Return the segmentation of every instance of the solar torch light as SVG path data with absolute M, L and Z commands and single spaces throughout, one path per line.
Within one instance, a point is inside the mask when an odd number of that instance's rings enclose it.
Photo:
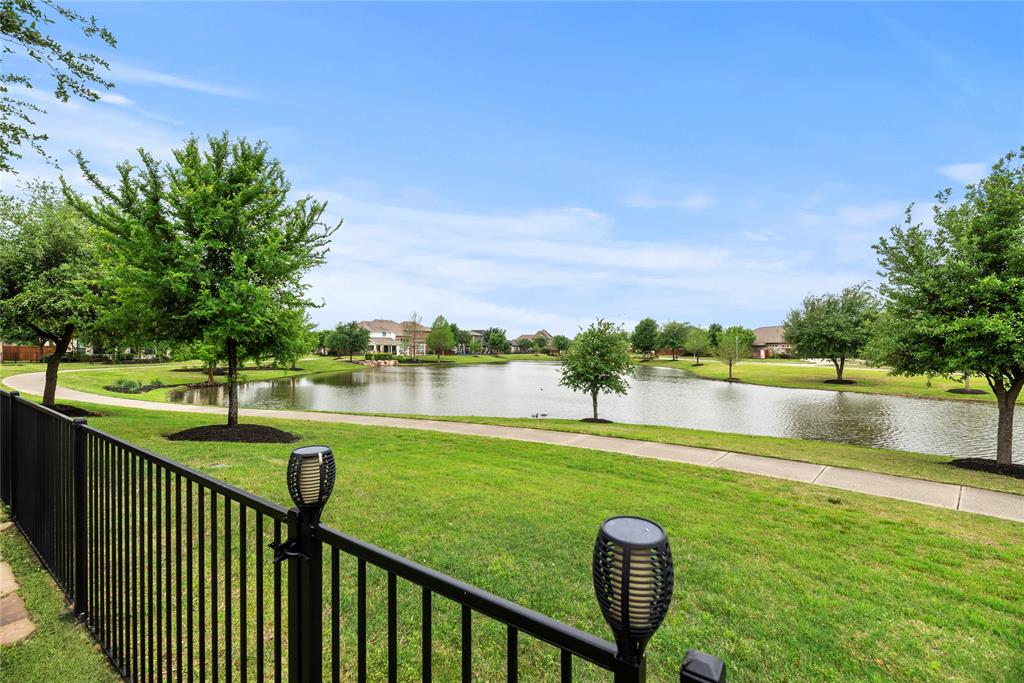
M 667 534 L 656 522 L 640 517 L 622 516 L 608 519 L 601 526 L 595 543 L 593 563 L 593 580 L 596 597 L 604 617 L 614 634 L 620 659 L 633 666 L 642 666 L 645 646 L 666 616 L 672 597 L 674 581 L 674 570 Z
M 315 526 L 319 521 L 321 513 L 333 489 L 335 480 L 335 462 L 332 449 L 326 446 L 305 446 L 292 451 L 287 468 L 287 484 L 292 499 L 299 511 L 300 518 L 308 526 Z

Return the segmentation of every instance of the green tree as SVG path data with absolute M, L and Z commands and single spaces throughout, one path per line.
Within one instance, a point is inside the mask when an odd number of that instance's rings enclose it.
M 173 153 L 173 163 L 162 164 L 140 149 L 141 165 L 120 164 L 118 185 L 110 188 L 79 155 L 81 171 L 100 194 L 93 202 L 87 202 L 65 185 L 65 193 L 103 234 L 106 257 L 115 277 L 117 296 L 152 337 L 174 343 L 198 341 L 223 347 L 228 369 L 228 426 L 238 424 L 238 362 L 280 349 L 286 337 L 306 332 L 294 322 L 302 311 L 314 305 L 307 297 L 303 275 L 324 262 L 330 237 L 338 226 L 328 226 L 320 220 L 327 205 L 307 197 L 289 202 L 290 185 L 279 162 L 271 157 L 265 142 L 232 141 L 226 134 L 208 138 L 205 150 L 194 136 Z
M 496 328 L 487 328 L 484 335 L 484 339 L 490 354 L 496 354 L 504 352 L 511 346 L 508 340 L 504 329 Z
M 100 305 L 94 236 L 88 225 L 53 185 L 33 181 L 28 185 L 25 199 L 0 193 L 0 328 L 7 337 L 19 336 L 53 344 L 46 363 L 43 403 L 48 406 L 54 405 L 59 366 L 75 336 L 87 336 L 98 317 Z
M 566 335 L 555 335 L 552 340 L 553 345 L 559 356 L 570 347 L 571 341 Z
M 600 393 L 624 395 L 629 389 L 627 378 L 634 374 L 635 366 L 631 357 L 629 335 L 620 327 L 608 321 L 600 319 L 579 333 L 562 356 L 560 384 L 573 390 L 585 392 L 592 397 L 593 420 L 598 420 L 598 397 Z
M 414 310 L 410 315 L 410 319 L 406 323 L 403 331 L 407 339 L 407 348 L 408 354 L 412 357 L 417 356 L 419 340 L 421 332 L 422 317 Z
M 669 321 L 663 325 L 660 333 L 658 345 L 662 348 L 667 348 L 671 350 L 673 360 L 677 359 L 678 351 L 685 347 L 688 328 L 688 324 L 675 321 Z
M 470 348 L 472 340 L 472 336 L 469 330 L 458 329 L 455 335 L 456 343 L 460 346 L 463 353 Z
M 46 68 L 16 74 L 9 70 L 8 60 L 4 60 L 4 70 L 0 74 L 0 171 L 14 172 L 13 161 L 22 158 L 21 148 L 27 144 L 48 160 L 53 161 L 42 147 L 48 136 L 38 131 L 36 116 L 47 113 L 40 106 L 20 96 L 11 94 L 11 87 L 34 90 L 36 77 L 43 73 L 53 78 L 53 94 L 58 101 L 66 103 L 74 96 L 91 102 L 99 99 L 101 91 L 114 87 L 101 73 L 109 68 L 108 63 L 96 55 L 66 48 L 46 31 L 47 27 L 61 22 L 79 30 L 86 39 L 97 38 L 110 47 L 116 47 L 116 40 L 111 32 L 97 23 L 95 17 L 82 15 L 51 0 L 6 0 L 0 3 L 0 35 L 3 56 L 16 55 L 36 62 Z
M 370 346 L 370 332 L 356 321 L 351 321 L 347 323 L 338 323 L 328 338 L 328 347 L 337 355 L 348 355 L 350 363 L 353 359 L 353 354 L 365 352 Z
M 974 185 L 968 185 L 960 203 L 951 202 L 951 190 L 939 192 L 933 218 L 934 230 L 913 222 L 910 207 L 903 226 L 894 226 L 889 237 L 882 238 L 875 247 L 885 281 L 880 288 L 886 311 L 876 329 L 881 339 L 875 345 L 876 355 L 897 374 L 934 374 L 954 377 L 966 373 L 984 376 L 998 401 L 996 461 L 1007 466 L 1012 463 L 1013 416 L 1016 401 L 1024 384 L 1024 147 L 999 159 L 988 176 Z
M 697 327 L 693 327 L 688 330 L 686 345 L 689 351 L 693 354 L 696 366 L 701 365 L 700 360 L 701 356 L 707 355 L 708 350 L 710 346 L 710 339 L 707 331 Z
M 452 331 L 451 326 L 442 315 L 438 315 L 434 322 L 430 331 L 427 335 L 426 340 L 427 348 L 435 353 L 439 362 L 440 356 L 450 350 L 455 346 L 455 336 Z
M 828 358 L 836 369 L 836 382 L 842 383 L 846 359 L 861 355 L 870 338 L 873 322 L 877 315 L 878 305 L 874 295 L 862 284 L 846 288 L 839 294 L 829 294 L 805 297 L 801 308 L 792 310 L 784 322 L 784 338 L 793 348 L 795 355 L 805 358 Z
M 713 352 L 718 348 L 719 338 L 723 331 L 723 326 L 717 323 L 713 323 L 708 326 L 709 342 L 710 347 Z
M 538 335 L 532 339 L 532 345 L 534 352 L 539 354 L 545 352 L 548 348 L 549 340 L 542 335 Z
M 733 381 L 733 366 L 743 359 L 751 357 L 753 343 L 756 337 L 752 330 L 739 326 L 731 326 L 726 328 L 719 334 L 718 343 L 715 353 L 719 360 L 727 364 L 729 373 L 728 380 Z
M 651 318 L 645 318 L 636 325 L 631 337 L 631 343 L 634 351 L 640 353 L 645 360 L 656 352 L 658 348 L 659 336 L 659 330 L 657 322 Z
M 483 348 L 482 342 L 478 339 L 473 338 L 469 344 L 469 349 L 470 353 L 474 355 L 478 355 L 482 352 Z

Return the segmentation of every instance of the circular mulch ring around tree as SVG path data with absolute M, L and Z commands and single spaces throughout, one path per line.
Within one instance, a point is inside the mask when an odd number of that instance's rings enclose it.
M 97 417 L 101 414 L 70 405 L 62 404 L 57 404 L 49 408 L 68 417 L 76 418 L 77 417 Z
M 1024 479 L 1024 464 L 1002 465 L 991 459 L 974 457 L 968 458 L 959 458 L 954 460 L 950 464 L 955 467 L 966 469 L 988 472 L 1016 478 Z
M 592 423 L 609 424 L 613 422 L 613 421 L 607 419 L 599 418 L 591 418 L 587 417 L 589 418 L 584 418 L 579 421 L 583 422 Z
M 234 426 L 220 425 L 207 425 L 188 429 L 168 435 L 164 438 L 174 441 L 227 442 L 244 443 L 293 443 L 299 440 L 299 436 L 268 426 L 256 424 L 242 424 Z
M 966 389 L 961 387 L 947 390 L 948 393 L 957 394 L 976 395 L 983 394 L 987 394 L 986 390 L 976 389 Z
M 853 380 L 843 379 L 844 380 L 832 379 L 822 381 L 825 383 L 831 384 L 848 385 L 857 383 Z

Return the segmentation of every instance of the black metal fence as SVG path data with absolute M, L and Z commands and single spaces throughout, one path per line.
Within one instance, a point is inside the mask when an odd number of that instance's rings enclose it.
M 0 391 L 0 497 L 9 507 L 14 520 L 119 673 L 127 680 L 227 681 L 472 680 L 474 673 L 474 645 L 504 652 L 503 679 L 519 681 L 524 635 L 531 643 L 527 679 L 572 681 L 574 665 L 586 668 L 587 678 L 625 683 L 644 681 L 644 663 L 621 660 L 614 644 L 322 525 L 306 528 L 292 511 L 129 443 L 10 393 Z M 310 559 L 289 562 L 286 574 L 268 546 L 293 539 Z M 384 606 L 367 607 L 371 599 L 383 599 Z M 493 671 L 479 676 L 494 681 Z

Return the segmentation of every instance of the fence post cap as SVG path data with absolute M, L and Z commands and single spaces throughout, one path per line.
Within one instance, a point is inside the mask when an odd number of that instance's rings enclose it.
M 87 424 L 87 417 L 73 417 L 72 422 L 77 426 L 83 426 Z
M 721 659 L 697 650 L 689 649 L 681 666 L 679 679 L 681 683 L 726 683 L 726 665 Z

